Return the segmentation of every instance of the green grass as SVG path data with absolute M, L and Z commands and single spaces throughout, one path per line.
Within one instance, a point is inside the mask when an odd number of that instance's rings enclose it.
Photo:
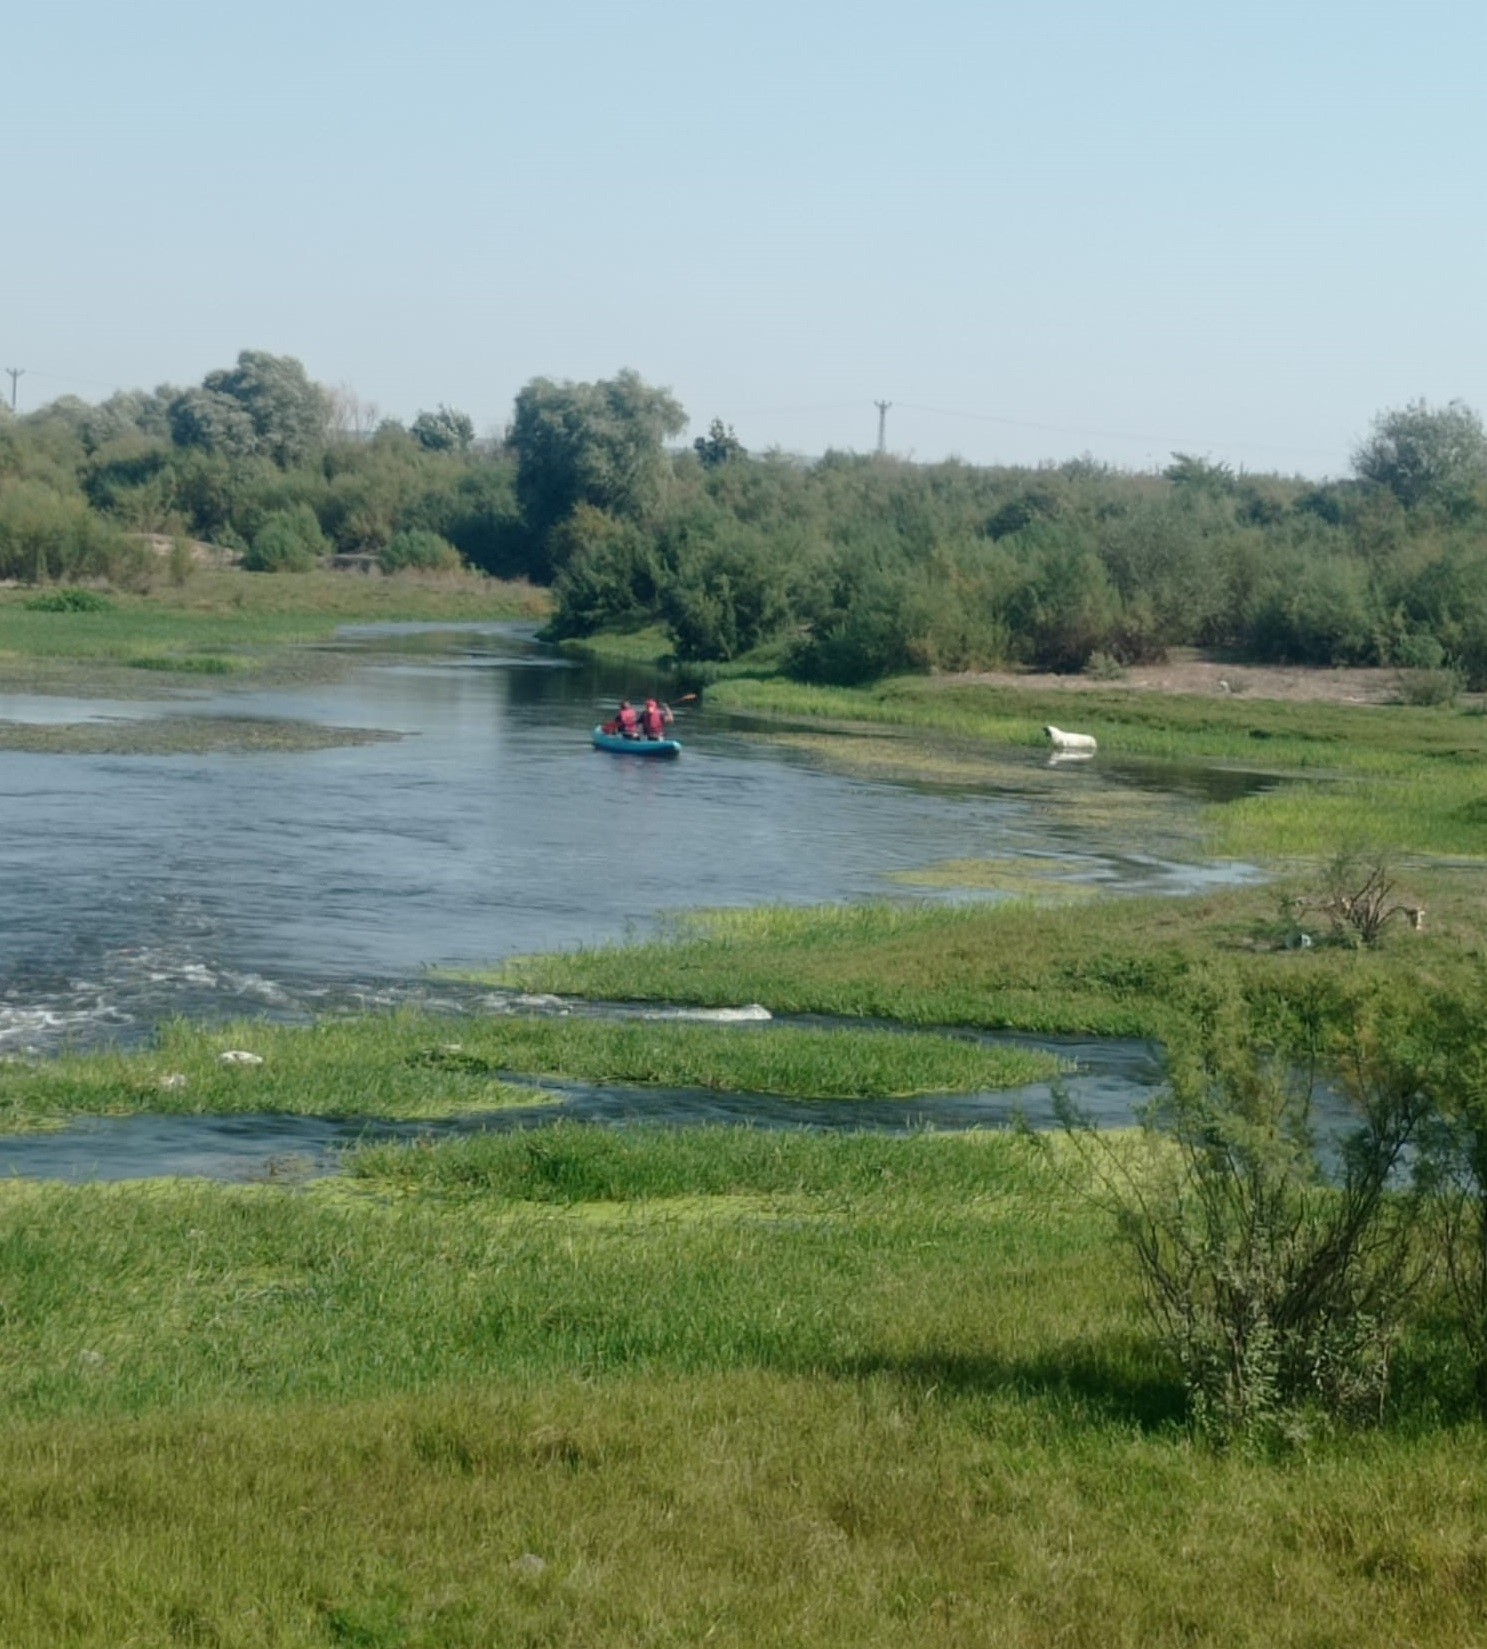
M 554 1077 L 826 1099 L 854 1097 L 886 1098 L 1013 1087 L 1055 1076 L 1059 1062 L 1032 1050 L 981 1046 L 950 1037 L 870 1031 L 511 1017 L 457 1021 L 408 1015 L 324 1023 L 308 1029 L 273 1026 L 260 1021 L 210 1029 L 179 1023 L 165 1028 L 150 1051 L 83 1055 L 0 1065 L 0 1127 L 71 1114 L 222 1114 L 258 1112 L 340 1117 L 433 1118 L 511 1102 L 508 1077 Z M 260 1055 L 262 1066 L 222 1066 L 216 1056 L 233 1047 Z
M 1181 989 L 1203 971 L 1220 966 L 1282 991 L 1404 974 L 1414 981 L 1455 977 L 1481 950 L 1487 919 L 1479 877 L 1469 871 L 1425 871 L 1401 870 L 1399 886 L 1433 912 L 1425 935 L 1394 928 L 1376 952 L 1361 953 L 1331 943 L 1323 922 L 1312 950 L 1290 951 L 1281 905 L 1287 891 L 1311 885 L 1305 881 L 1194 898 L 1111 898 L 1073 903 L 1021 899 L 959 906 L 897 904 L 707 912 L 680 919 L 656 941 L 513 959 L 483 977 L 493 984 L 607 999 L 627 996 L 710 1005 L 754 999 L 776 1011 L 890 1019 L 921 1026 L 947 1025 L 1162 1037 Z
M 186 1643 L 279 1646 L 615 1645 L 620 1649 L 982 1645 L 1013 1649 L 1211 1644 L 1347 1649 L 1359 1643 L 1474 1644 L 1487 1603 L 1482 1507 L 1487 1433 L 1470 1421 L 1433 1434 L 1401 1414 L 1378 1434 L 1316 1442 L 1284 1464 L 1204 1453 L 1189 1442 L 1172 1373 L 1153 1352 L 1110 1230 L 1030 1143 L 1008 1136 L 829 1137 L 744 1130 L 608 1131 L 559 1126 L 529 1134 L 363 1154 L 353 1182 L 299 1191 L 195 1185 L 0 1186 L 0 1641 L 17 1649 Z
M 569 656 L 616 664 L 650 666 L 658 666 L 672 657 L 672 645 L 668 632 L 657 624 L 634 632 L 605 632 L 579 639 L 566 639 L 559 643 L 560 649 Z
M 506 584 L 472 575 L 424 579 L 409 575 L 380 579 L 327 571 L 285 576 L 198 569 L 182 587 L 164 585 L 146 595 L 111 594 L 106 610 L 38 611 L 33 594 L 22 590 L 0 592 L 0 684 L 33 689 L 126 695 L 141 691 L 138 672 L 252 676 L 281 663 L 283 648 L 329 638 L 341 624 L 398 620 L 455 621 L 540 616 L 546 609 L 546 595 L 524 584 Z
M 1098 738 L 1103 765 L 1136 759 L 1229 766 L 1285 775 L 1301 781 L 1205 810 L 1206 847 L 1211 853 L 1270 861 L 1327 856 L 1343 841 L 1364 838 L 1408 853 L 1487 856 L 1487 717 L 1478 711 L 1445 707 L 1359 706 L 1111 691 L 1070 695 L 903 677 L 866 690 L 813 687 L 776 680 L 724 682 L 710 692 L 709 706 L 774 721 L 896 726 L 1003 747 L 1046 747 L 1044 724 L 1069 721 Z

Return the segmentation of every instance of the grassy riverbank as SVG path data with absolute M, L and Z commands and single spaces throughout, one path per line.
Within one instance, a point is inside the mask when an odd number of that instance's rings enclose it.
M 708 692 L 709 707 L 792 727 L 898 728 L 916 736 L 897 741 L 886 759 L 910 776 L 917 760 L 931 781 L 949 753 L 964 765 L 968 744 L 988 750 L 1046 748 L 1045 724 L 1071 724 L 1099 738 L 1099 765 L 1079 777 L 1097 784 L 1102 767 L 1118 772 L 1121 761 L 1180 762 L 1268 773 L 1289 781 L 1267 791 L 1206 808 L 1202 821 L 1205 851 L 1218 855 L 1282 861 L 1329 855 L 1342 843 L 1363 838 L 1406 853 L 1487 856 L 1487 716 L 1474 708 L 1298 703 L 1256 698 L 1121 692 L 1064 693 L 913 677 L 861 689 L 810 687 L 777 679 L 723 681 Z
M 0 1354 L 0 1638 L 16 1649 L 173 1642 L 392 1649 L 491 1643 L 643 1645 L 1180 1645 L 1471 1644 L 1485 1603 L 1478 1499 L 1487 1438 L 1475 1423 L 1417 1436 L 1407 1413 L 1372 1437 L 1317 1441 L 1285 1465 L 1195 1450 L 1182 1426 L 1179 1388 L 1149 1348 L 1107 1225 L 1026 1142 L 1004 1136 L 876 1138 L 553 1128 L 526 1135 L 366 1153 L 353 1181 L 299 1192 L 183 1184 L 102 1188 L 0 1186 L 5 1325 Z
M 1457 977 L 1479 951 L 1487 916 L 1479 875 L 1470 870 L 1416 869 L 1401 873 L 1403 884 L 1431 908 L 1431 931 L 1419 935 L 1398 924 L 1375 952 L 1326 943 L 1325 922 L 1312 948 L 1289 948 L 1297 929 L 1282 908 L 1288 889 L 1268 886 L 1193 898 L 1114 898 L 1065 904 L 1023 899 L 957 906 L 780 907 L 705 913 L 679 920 L 666 937 L 646 943 L 514 959 L 487 976 L 493 984 L 607 999 L 644 998 L 714 1005 L 754 999 L 777 1011 L 892 1019 L 921 1026 L 964 1025 L 1037 1031 L 1163 1036 L 1182 988 L 1213 968 L 1228 969 L 1284 992 L 1389 979 L 1397 971 L 1417 984 Z
M 67 693 L 78 696 L 151 697 L 203 678 L 214 688 L 240 681 L 296 679 L 327 669 L 326 660 L 309 653 L 289 658 L 286 648 L 329 638 L 341 624 L 399 621 L 458 622 L 541 616 L 548 604 L 545 593 L 523 583 L 510 584 L 471 575 L 373 577 L 329 571 L 271 575 L 199 568 L 180 586 L 162 583 L 147 594 L 108 593 L 100 610 L 46 611 L 34 589 L 0 590 L 0 690 Z
M 311 1116 L 405 1119 L 446 1117 L 498 1106 L 544 1102 L 543 1093 L 513 1086 L 511 1079 L 545 1077 L 811 1098 L 890 1098 L 1007 1088 L 1052 1078 L 1058 1061 L 1031 1050 L 985 1046 L 949 1037 L 872 1031 L 611 1021 L 519 1016 L 456 1020 L 400 1015 L 289 1028 L 256 1021 L 225 1027 L 168 1026 L 148 1051 L 78 1055 L 0 1065 L 0 1126 L 21 1127 L 74 1114 L 224 1114 L 264 1112 Z M 262 1064 L 220 1064 L 218 1056 L 229 1049 L 253 1054 Z

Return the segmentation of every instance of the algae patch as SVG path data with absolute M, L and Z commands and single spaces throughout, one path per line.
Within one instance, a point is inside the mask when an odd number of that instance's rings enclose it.
M 168 715 L 155 717 L 47 724 L 0 721 L 0 750 L 47 754 L 142 756 L 311 752 L 331 748 L 364 745 L 400 739 L 403 735 L 385 730 L 328 726 L 309 722 L 258 718 Z
M 918 868 L 890 873 L 890 880 L 904 886 L 954 890 L 958 889 L 1004 893 L 1010 897 L 1066 901 L 1096 897 L 1099 888 L 1086 881 L 1077 880 L 1067 860 L 1005 857 L 943 860 Z

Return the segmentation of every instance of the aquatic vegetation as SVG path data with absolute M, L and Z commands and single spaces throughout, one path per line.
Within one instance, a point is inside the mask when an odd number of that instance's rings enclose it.
M 1327 989 L 1339 981 L 1401 975 L 1411 981 L 1460 974 L 1487 921 L 1478 880 L 1466 870 L 1412 871 L 1410 893 L 1433 913 L 1429 932 L 1393 928 L 1378 951 L 1361 954 L 1325 943 L 1298 952 L 1289 895 L 1309 884 L 1281 884 L 1185 898 L 1122 896 L 1062 904 L 1029 898 L 961 904 L 884 904 L 841 907 L 772 907 L 697 913 L 678 918 L 657 941 L 513 959 L 483 977 L 511 987 L 611 999 L 642 993 L 663 1000 L 713 1004 L 746 995 L 777 1011 L 891 1019 L 907 1023 L 1163 1037 L 1183 985 L 1213 966 L 1229 967 L 1268 991 Z
M 0 750 L 63 754 L 160 756 L 177 754 L 301 752 L 371 744 L 399 739 L 403 735 L 378 729 L 337 727 L 302 721 L 168 715 L 137 719 L 71 723 L 28 723 L 0 721 Z
M 552 1077 L 825 1099 L 855 1097 L 897 1098 L 942 1091 L 969 1092 L 1019 1086 L 1056 1076 L 1060 1062 L 1035 1050 L 985 1046 L 957 1038 L 852 1029 L 840 1030 L 508 1016 L 454 1020 L 398 1015 L 289 1027 L 257 1022 L 207 1028 L 178 1022 L 162 1030 L 156 1047 L 145 1052 L 66 1055 L 43 1062 L 0 1064 L 0 1125 L 50 1115 L 135 1113 L 216 1114 L 263 1112 L 325 1117 L 436 1118 L 518 1103 L 508 1078 Z M 218 1056 L 230 1047 L 255 1052 L 263 1062 L 257 1066 L 223 1065 Z
M 1093 899 L 1100 891 L 1095 885 L 1077 880 L 1077 868 L 1066 861 L 1025 857 L 944 860 L 918 869 L 893 872 L 889 879 L 904 886 L 999 892 L 1011 897 L 1045 900 Z
M 1452 855 L 1487 853 L 1487 716 L 1465 708 L 1343 705 L 1175 695 L 1089 692 L 1079 698 L 1080 724 L 1099 739 L 1101 766 L 1135 758 L 1261 771 L 1293 781 L 1207 807 L 1198 821 L 1204 847 L 1215 855 L 1269 861 L 1331 856 L 1344 841 L 1407 852 Z M 885 724 L 985 742 L 988 761 L 1006 761 L 1010 748 L 1043 746 L 1042 729 L 1051 716 L 1068 713 L 1067 696 L 1008 687 L 902 678 L 867 689 L 810 687 L 777 680 L 723 682 L 709 694 L 710 706 L 771 720 L 821 719 L 833 726 Z M 931 775 L 939 758 L 931 746 L 920 759 L 908 752 L 897 758 L 908 777 L 917 758 Z M 830 759 L 850 763 L 853 740 L 840 740 L 843 752 Z M 967 779 L 974 771 L 974 756 L 955 757 Z M 797 742 L 803 735 L 794 727 L 779 736 Z

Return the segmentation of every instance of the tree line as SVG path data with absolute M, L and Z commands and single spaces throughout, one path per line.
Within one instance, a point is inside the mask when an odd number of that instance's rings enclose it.
M 241 552 L 249 569 L 293 572 L 332 552 L 374 555 L 384 568 L 468 565 L 553 586 L 555 637 L 659 624 L 684 662 L 783 670 L 804 679 L 849 683 L 901 671 L 1023 664 L 1064 671 L 1156 661 L 1172 646 L 1222 647 L 1261 661 L 1455 669 L 1477 686 L 1487 683 L 1487 434 L 1470 407 L 1417 403 L 1382 413 L 1354 455 L 1354 474 L 1331 482 L 1247 472 L 1181 453 L 1160 473 L 1130 473 L 1086 459 L 1034 467 L 927 464 L 833 452 L 809 463 L 777 451 L 751 455 L 721 420 L 685 449 L 671 446 L 688 421 L 675 397 L 628 371 L 591 384 L 535 379 L 521 390 L 503 436 L 478 441 L 469 416 L 443 405 L 403 425 L 313 381 L 294 359 L 250 350 L 194 387 L 122 392 L 97 405 L 66 396 L 22 418 L 0 415 L 0 576 L 35 580 L 136 577 L 148 559 L 136 534 L 188 535 Z

